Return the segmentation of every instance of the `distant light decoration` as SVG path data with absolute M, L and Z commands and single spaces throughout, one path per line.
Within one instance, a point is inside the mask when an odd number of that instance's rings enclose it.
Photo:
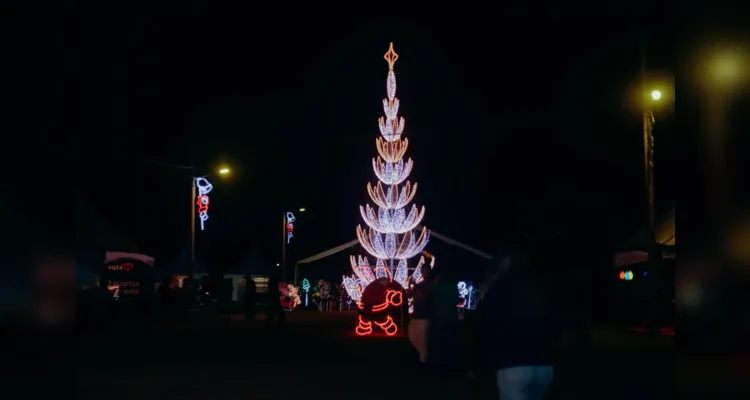
M 466 283 L 462 281 L 459 281 L 457 285 L 457 290 L 458 294 L 459 302 L 457 306 L 460 308 L 464 308 L 466 305 L 466 299 L 469 294 Z
M 326 281 L 321 279 L 319 282 L 320 297 L 323 299 L 328 299 L 330 296 L 330 283 Z
M 621 280 L 630 281 L 633 279 L 634 275 L 632 271 L 628 270 L 626 271 L 621 271 L 619 275 L 619 279 Z
M 384 117 L 379 118 L 378 123 L 381 136 L 376 139 L 378 156 L 372 160 L 373 169 L 378 181 L 374 185 L 367 183 L 367 191 L 375 206 L 368 205 L 360 206 L 360 212 L 366 226 L 358 225 L 356 229 L 358 239 L 365 251 L 376 258 L 375 267 L 371 267 L 367 257 L 351 256 L 350 261 L 354 274 L 350 277 L 344 276 L 342 284 L 349 296 L 361 310 L 372 306 L 373 312 L 384 311 L 390 305 L 399 307 L 387 301 L 383 302 L 386 306 L 381 311 L 378 305 L 362 304 L 364 290 L 376 280 L 385 279 L 399 284 L 402 290 L 410 288 L 410 283 L 419 283 L 421 267 L 425 262 L 423 256 L 410 277 L 410 269 L 407 260 L 418 255 L 428 243 L 430 233 L 425 226 L 417 234 L 415 231 L 424 218 L 426 208 L 413 205 L 407 210 L 407 206 L 415 197 L 418 186 L 407 181 L 414 165 L 411 159 L 405 161 L 404 157 L 409 143 L 407 139 L 401 138 L 405 125 L 404 118 L 398 116 L 400 101 L 396 96 L 396 76 L 393 68 L 398 56 L 391 43 L 384 57 L 389 67 L 386 84 L 387 96 L 383 101 Z M 357 335 L 370 335 L 373 331 L 373 323 L 391 337 L 399 331 L 391 316 L 359 315 L 356 331 Z
M 317 290 L 313 294 L 313 301 L 318 307 L 319 311 L 323 311 L 325 307 L 331 296 L 330 293 L 330 283 L 322 279 L 320 279 L 317 284 Z
M 465 308 L 471 310 L 476 309 L 478 300 L 479 294 L 478 290 L 476 289 L 471 281 L 467 282 L 467 287 L 468 293 Z
M 115 300 L 119 300 L 120 296 L 120 292 L 119 285 L 110 285 L 106 287 L 111 293 L 112 291 L 112 298 Z
M 197 177 L 199 178 L 195 178 L 195 183 L 198 193 L 196 201 L 197 207 L 197 212 L 199 216 L 202 231 L 205 227 L 205 221 L 209 219 L 208 215 L 209 203 L 209 198 L 208 193 L 212 192 L 213 186 L 207 179 L 202 177 Z
M 291 284 L 287 284 L 287 292 L 288 290 L 287 296 L 290 300 L 289 299 L 288 311 L 292 310 L 302 303 L 299 294 L 299 289 Z
M 469 292 L 466 282 L 462 281 L 459 281 L 457 285 L 458 293 L 459 298 L 464 299 L 468 296 Z
M 305 307 L 309 306 L 308 305 L 309 292 L 311 287 L 309 280 L 305 277 L 302 282 L 301 288 L 305 293 Z
M 293 236 L 294 227 L 293 223 L 296 219 L 292 212 L 287 212 L 286 215 L 286 220 L 287 240 L 287 244 L 289 244 Z

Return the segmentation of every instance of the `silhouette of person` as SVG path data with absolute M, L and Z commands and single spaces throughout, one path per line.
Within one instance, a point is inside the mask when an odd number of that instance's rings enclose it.
M 245 284 L 244 307 L 245 314 L 248 321 L 252 321 L 255 317 L 256 309 L 256 301 L 257 287 L 255 282 L 249 275 L 245 277 L 246 282 Z

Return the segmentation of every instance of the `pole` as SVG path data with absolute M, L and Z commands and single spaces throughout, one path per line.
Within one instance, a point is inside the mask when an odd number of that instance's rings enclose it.
M 653 159 L 654 147 L 653 129 L 654 121 L 653 113 L 646 110 L 643 114 L 644 160 L 645 183 L 647 206 L 647 234 L 648 242 L 649 260 L 654 260 L 656 255 L 657 250 L 655 232 L 655 212 L 654 189 L 654 180 L 653 171 L 654 163 Z
M 714 95 L 709 98 L 709 107 L 707 107 L 707 129 L 706 129 L 708 141 L 707 146 L 709 148 L 707 160 L 709 164 L 709 170 L 713 171 L 710 188 L 715 195 L 714 199 L 714 213 L 712 217 L 719 225 L 723 224 L 726 216 L 725 211 L 727 203 L 727 187 L 726 183 L 729 182 L 729 175 L 730 169 L 726 167 L 725 161 L 726 137 L 727 136 L 725 127 L 726 123 L 725 111 L 728 104 L 725 97 L 718 95 Z
M 654 118 L 653 113 L 649 110 L 643 111 L 643 133 L 644 155 L 644 176 L 647 205 L 647 233 L 649 260 L 653 260 L 656 249 L 654 219 L 654 196 L 653 173 L 653 130 Z M 647 53 L 647 47 L 645 34 L 641 36 L 640 46 L 641 58 L 640 72 L 641 82 L 641 96 L 645 96 L 647 87 L 647 69 L 646 65 Z
M 282 215 L 282 258 L 281 265 L 282 275 L 285 274 L 286 260 L 286 252 L 287 232 L 286 228 L 287 222 L 286 215 L 285 211 Z
M 195 236 L 196 214 L 196 178 L 193 177 L 191 180 L 192 187 L 191 192 L 191 216 L 190 239 L 190 259 L 188 279 L 192 281 L 194 277 L 195 271 Z
M 299 268 L 298 264 L 295 264 L 294 271 L 294 285 L 297 286 L 298 286 L 298 268 Z

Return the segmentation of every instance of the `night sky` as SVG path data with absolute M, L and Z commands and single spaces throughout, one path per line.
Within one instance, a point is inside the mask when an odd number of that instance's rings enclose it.
M 533 18 L 526 23 L 505 16 L 492 23 L 376 25 L 339 20 L 271 21 L 248 10 L 209 10 L 186 7 L 178 12 L 121 13 L 115 18 L 88 21 L 79 28 L 76 69 L 81 166 L 77 188 L 104 222 L 165 264 L 188 252 L 191 172 L 163 164 L 195 166 L 204 175 L 227 163 L 234 171 L 228 180 L 215 179 L 206 231 L 197 233 L 197 257 L 219 271 L 233 268 L 253 253 L 270 265 L 280 260 L 282 212 L 306 207 L 307 213 L 297 214 L 296 235 L 289 249 L 289 263 L 356 238 L 355 228 L 361 221 L 358 206 L 367 202 L 366 183 L 376 181 L 371 165 L 386 88 L 387 63 L 382 58 L 392 40 L 400 57 L 395 66 L 401 110 L 410 144 L 407 154 L 416 163 L 410 180 L 420 183 L 416 203 L 427 207 L 424 224 L 438 232 L 490 253 L 505 238 L 529 231 L 539 236 L 562 231 L 566 241 L 583 247 L 615 245 L 645 225 L 641 126 L 638 112 L 628 108 L 627 95 L 640 75 L 640 36 L 648 38 L 648 70 L 672 70 L 671 36 L 642 31 L 634 21 Z M 671 179 L 673 164 L 671 116 L 656 116 L 656 210 L 670 209 L 674 200 Z M 426 248 L 449 263 L 480 263 L 480 259 L 434 240 Z M 347 254 L 319 266 L 322 275 L 336 276 L 348 270 Z

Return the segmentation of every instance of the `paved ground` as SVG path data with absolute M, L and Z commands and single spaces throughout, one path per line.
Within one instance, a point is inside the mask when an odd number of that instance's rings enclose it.
M 266 331 L 257 324 L 248 324 L 239 318 L 202 324 L 172 324 L 142 335 L 121 329 L 117 334 L 104 338 L 81 340 L 79 354 L 78 399 L 262 399 L 285 399 L 299 396 L 336 399 L 414 399 L 414 396 L 492 398 L 491 388 L 436 378 L 423 372 L 417 364 L 415 353 L 405 338 L 373 337 L 360 339 L 351 333 L 354 317 L 351 313 L 322 314 L 314 311 L 296 311 L 289 314 L 290 320 L 285 330 L 273 333 Z M 553 398 L 578 399 L 623 399 L 670 398 L 673 385 L 674 337 L 647 338 L 605 329 L 594 329 L 591 350 L 561 357 Z

